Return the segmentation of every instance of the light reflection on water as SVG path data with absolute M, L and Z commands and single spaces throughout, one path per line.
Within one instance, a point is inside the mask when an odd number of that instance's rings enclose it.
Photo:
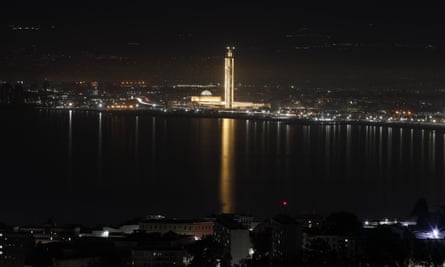
M 235 154 L 234 147 L 235 143 L 234 141 L 235 135 L 234 120 L 223 118 L 222 121 L 221 161 L 220 196 L 221 208 L 221 212 L 226 213 L 231 213 L 235 212 L 235 205 L 233 197 L 234 175 L 234 152 Z
M 68 113 L 69 118 L 68 121 L 69 121 L 68 128 L 68 149 L 67 172 L 67 176 L 66 174 L 67 180 L 67 184 L 68 188 L 71 188 L 72 184 L 72 158 L 73 154 L 72 149 L 73 148 L 72 141 L 72 120 L 73 112 L 70 110 Z
M 19 181 L 30 184 L 27 196 L 37 208 L 44 204 L 47 198 L 56 199 L 73 211 L 65 217 L 86 213 L 103 218 L 117 216 L 121 217 L 141 215 L 156 212 L 179 216 L 201 216 L 216 212 L 245 212 L 257 215 L 267 215 L 280 212 L 279 202 L 284 199 L 289 201 L 289 212 L 326 212 L 338 210 L 349 210 L 363 215 L 390 216 L 406 215 L 418 197 L 426 197 L 431 203 L 444 204 L 445 152 L 445 140 L 444 129 L 438 128 L 434 130 L 420 128 L 377 125 L 356 125 L 290 124 L 274 121 L 196 118 L 155 117 L 145 115 L 123 115 L 104 113 L 69 111 L 41 111 L 26 115 L 21 123 L 11 124 L 11 135 L 1 143 L 6 155 L 21 153 L 20 161 L 29 168 L 13 169 L 3 178 L 4 186 L 12 185 Z M 11 190 L 2 196 L 10 201 L 19 200 L 19 192 Z M 21 138 L 18 132 L 31 133 L 38 132 L 39 138 Z M 60 212 L 49 207 L 48 216 Z M 1 168 L 9 170 L 11 164 L 2 164 Z M 7 158 L 7 163 L 15 160 Z
M 98 132 L 97 151 L 98 149 L 97 158 L 97 174 L 98 182 L 101 183 L 102 177 L 103 162 L 102 157 L 103 159 L 103 153 L 102 148 L 103 146 L 102 141 L 103 143 L 102 129 L 103 125 L 102 118 L 102 112 L 99 112 L 98 117 Z

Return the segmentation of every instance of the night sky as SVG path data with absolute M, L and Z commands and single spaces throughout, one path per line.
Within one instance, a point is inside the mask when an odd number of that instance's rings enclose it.
M 306 81 L 323 86 L 345 87 L 376 86 L 380 84 L 398 85 L 407 79 L 414 84 L 443 81 L 445 38 L 445 19 L 438 8 L 421 8 L 395 7 L 377 8 L 373 6 L 316 6 L 300 5 L 276 7 L 263 3 L 254 5 L 225 2 L 218 2 L 204 6 L 193 3 L 188 4 L 169 2 L 160 6 L 148 2 L 144 5 L 127 3 L 115 4 L 58 5 L 22 3 L 10 4 L 5 7 L 0 18 L 0 32 L 3 37 L 0 46 L 0 79 L 7 80 L 23 79 L 78 80 L 110 80 L 143 79 L 153 83 L 200 82 L 221 82 L 221 65 L 225 45 L 237 46 L 237 81 L 244 83 L 302 83 Z M 39 27 L 39 30 L 13 30 L 15 26 Z

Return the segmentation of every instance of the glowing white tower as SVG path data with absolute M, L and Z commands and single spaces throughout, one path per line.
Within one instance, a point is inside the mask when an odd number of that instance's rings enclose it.
M 233 51 L 236 47 L 226 47 L 227 50 L 225 58 L 225 80 L 224 84 L 225 94 L 225 108 L 230 109 L 233 107 L 234 95 L 234 62 Z

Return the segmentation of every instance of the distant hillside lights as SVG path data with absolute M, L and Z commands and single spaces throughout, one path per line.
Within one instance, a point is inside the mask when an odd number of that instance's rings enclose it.
M 32 26 L 16 25 L 9 25 L 9 28 L 14 31 L 36 31 L 40 30 L 40 27 L 38 26 Z
M 120 82 L 120 87 L 126 88 L 139 87 L 147 87 L 147 86 L 146 82 L 142 80 L 140 81 L 129 81 L 125 80 Z

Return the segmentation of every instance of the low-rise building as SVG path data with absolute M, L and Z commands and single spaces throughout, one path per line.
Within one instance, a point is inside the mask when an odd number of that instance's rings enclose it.
M 209 220 L 180 219 L 149 219 L 141 222 L 140 225 L 140 230 L 141 230 L 147 233 L 157 232 L 162 233 L 173 232 L 182 235 L 188 235 L 196 237 L 198 240 L 206 236 L 213 235 L 214 227 L 214 222 Z
M 30 234 L 34 238 L 36 243 L 43 243 L 41 244 L 57 242 L 68 241 L 80 235 L 81 228 L 78 226 L 65 226 L 61 227 L 49 224 L 47 224 L 40 226 L 32 226 L 14 227 L 14 231 L 19 233 L 23 233 Z
M 0 229 L 0 266 L 8 267 L 19 266 L 23 266 L 28 256 L 34 245 L 34 240 L 30 234 L 13 232 L 6 229 Z
M 319 234 L 315 234 L 303 233 L 303 248 L 306 250 L 311 250 L 313 242 L 317 240 L 321 241 L 328 245 L 331 250 L 335 252 L 339 255 L 343 255 L 349 258 L 353 258 L 357 255 L 358 249 L 357 245 L 357 241 L 353 238 L 349 236 L 337 235 Z
M 122 239 L 113 240 L 116 247 L 121 251 L 129 251 L 128 259 L 125 262 L 127 266 L 160 266 L 183 266 L 188 264 L 191 260 L 191 256 L 188 254 L 187 247 L 197 241 L 193 236 L 179 235 L 172 232 L 165 233 L 167 234 L 153 233 L 134 233 Z
M 239 264 L 245 259 L 250 257 L 249 253 L 251 249 L 251 245 L 249 233 L 248 229 L 238 222 L 227 216 L 222 215 L 222 216 L 217 217 L 215 224 L 215 234 L 214 234 L 216 241 L 224 247 L 225 253 L 230 255 L 232 265 Z
M 272 259 L 284 262 L 290 262 L 294 261 L 301 251 L 302 243 L 302 234 L 301 227 L 296 223 L 295 219 L 289 216 L 283 215 L 276 215 L 271 220 L 271 226 L 272 234 L 271 232 L 272 240 L 271 238 L 272 244 L 271 251 Z
M 176 266 L 186 266 L 190 262 L 190 258 L 186 250 L 182 248 L 167 248 L 145 247 L 139 247 L 131 250 L 130 260 L 128 266 L 140 267 L 144 267 L 148 266 L 153 267 Z

